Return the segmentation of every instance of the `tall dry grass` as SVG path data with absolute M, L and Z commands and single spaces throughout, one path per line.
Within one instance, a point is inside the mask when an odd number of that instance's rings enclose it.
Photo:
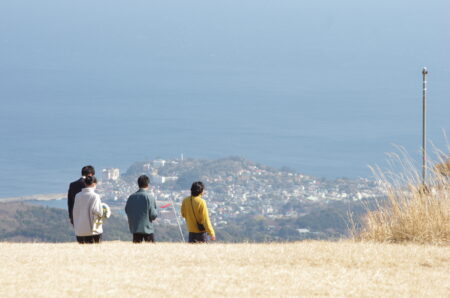
M 358 231 L 353 230 L 356 239 L 383 242 L 411 242 L 425 244 L 450 245 L 450 175 L 449 177 L 450 161 L 445 153 L 438 152 L 438 161 L 430 161 L 427 168 L 427 183 L 423 184 L 421 168 L 416 167 L 405 150 L 399 149 L 400 153 L 390 155 L 390 170 L 384 171 L 379 168 L 372 168 L 387 196 L 387 200 L 378 203 L 374 210 L 368 211 L 362 219 L 362 228 Z

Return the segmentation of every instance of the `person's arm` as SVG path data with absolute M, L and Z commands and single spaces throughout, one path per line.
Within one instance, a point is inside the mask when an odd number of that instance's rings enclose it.
M 180 210 L 181 216 L 184 218 L 186 218 L 185 207 L 185 200 L 183 200 L 182 203 Z
M 215 232 L 210 221 L 210 220 L 207 207 L 205 202 L 202 200 L 200 205 L 200 209 L 199 209 L 201 216 L 201 222 L 205 228 L 206 232 L 207 232 L 211 239 L 211 240 L 215 240 Z
M 129 210 L 129 204 L 130 198 L 129 196 L 126 202 L 125 208 L 125 212 L 128 216 Z
M 150 221 L 156 220 L 157 216 L 156 202 L 154 198 L 154 197 L 147 196 L 148 201 L 149 205 L 149 217 Z
M 98 194 L 94 200 L 92 208 L 92 214 L 94 215 L 94 219 L 96 217 L 101 218 L 103 215 L 103 209 L 101 203 L 100 196 L 99 198 Z
M 72 225 L 74 224 L 73 221 L 73 211 L 74 201 L 75 195 L 73 189 L 72 184 L 71 184 L 68 191 L 67 198 L 68 208 L 69 218 Z

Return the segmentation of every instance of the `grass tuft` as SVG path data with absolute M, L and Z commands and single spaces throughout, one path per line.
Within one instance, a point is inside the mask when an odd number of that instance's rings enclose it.
M 357 232 L 354 227 L 352 232 L 356 240 L 397 243 L 406 242 L 425 244 L 446 245 L 450 244 L 450 170 L 450 158 L 441 152 L 436 155 L 440 157 L 437 162 L 431 162 L 428 166 L 426 184 L 422 182 L 421 170 L 414 166 L 412 160 L 404 150 L 400 148 L 400 154 L 391 154 L 390 163 L 392 170 L 384 171 L 379 168 L 371 168 L 386 193 L 387 200 L 378 202 L 375 210 L 369 210 L 362 218 L 362 226 Z

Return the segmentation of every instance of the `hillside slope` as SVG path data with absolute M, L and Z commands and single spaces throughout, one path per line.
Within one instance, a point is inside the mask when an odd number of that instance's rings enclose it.
M 73 229 L 69 222 L 68 218 L 67 211 L 59 209 L 29 205 L 22 203 L 0 203 L 0 241 L 31 242 L 69 242 L 75 239 Z M 122 218 L 115 217 L 111 217 L 104 226 L 106 240 L 131 240 L 126 221 Z
M 39 296 L 54 297 L 75 296 L 79 297 L 96 296 L 108 297 L 149 296 L 190 296 L 194 297 L 223 296 L 372 296 L 447 297 L 450 292 L 450 250 L 446 247 L 410 245 L 374 244 L 342 242 L 303 242 L 280 244 L 220 244 L 198 245 L 162 243 L 136 245 L 126 242 L 106 242 L 94 246 L 74 244 L 0 243 L 0 297 L 30 297 Z
M 61 209 L 37 206 L 14 202 L 16 203 L 0 203 L 0 241 L 21 242 L 71 242 L 75 241 L 74 231 L 68 220 L 67 211 Z M 103 227 L 104 231 L 103 236 L 103 240 L 124 240 L 131 241 L 131 235 L 129 231 L 128 223 L 124 217 L 114 215 L 105 221 Z M 157 237 L 157 241 L 179 241 L 180 237 L 178 228 L 169 226 L 162 226 L 157 224 L 156 229 Z
M 246 242 L 297 241 L 307 239 L 334 239 L 346 236 L 347 225 L 346 218 L 346 205 L 339 202 L 335 202 L 322 208 L 317 208 L 309 214 L 300 218 L 293 218 L 289 217 L 276 219 L 271 219 L 258 215 L 253 216 L 244 215 L 236 219 L 225 226 L 215 228 L 218 240 L 226 242 Z M 69 242 L 74 241 L 73 227 L 68 222 L 67 210 L 30 205 L 23 203 L 0 203 L 0 241 L 31 242 Z M 132 240 L 125 217 L 121 216 L 113 216 L 104 222 L 104 240 Z M 155 221 L 156 241 L 169 241 L 178 242 L 182 240 L 177 226 L 166 224 L 160 218 Z M 321 233 L 300 234 L 297 228 L 311 228 Z M 362 212 L 362 206 L 352 209 L 356 212 Z M 187 238 L 186 229 L 183 222 L 182 230 Z

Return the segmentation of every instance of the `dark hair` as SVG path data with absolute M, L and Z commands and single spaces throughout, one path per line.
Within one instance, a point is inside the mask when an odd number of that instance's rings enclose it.
M 96 175 L 95 174 L 95 170 L 93 166 L 89 165 L 85 166 L 84 166 L 81 171 L 82 176 Z
M 95 176 L 87 176 L 84 180 L 84 181 L 86 185 L 86 186 L 90 186 L 95 183 L 96 185 L 97 181 L 97 180 Z
M 139 188 L 145 188 L 149 186 L 149 181 L 150 183 L 149 177 L 145 175 L 141 175 L 138 179 L 138 184 Z
M 196 182 L 194 182 L 191 187 L 191 195 L 195 197 L 198 196 L 203 193 L 204 188 L 204 184 L 202 182 L 198 181 Z

